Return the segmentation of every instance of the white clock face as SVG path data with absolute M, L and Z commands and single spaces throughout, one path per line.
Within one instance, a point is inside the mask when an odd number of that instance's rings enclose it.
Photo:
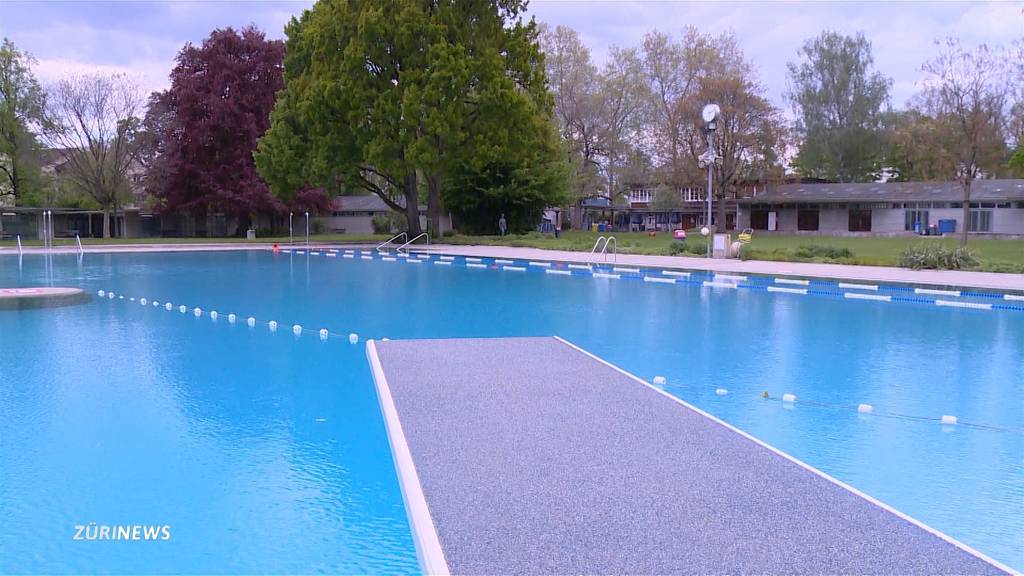
M 704 121 L 709 123 L 715 120 L 718 116 L 720 112 L 719 106 L 715 104 L 708 104 L 703 108 L 702 115 Z

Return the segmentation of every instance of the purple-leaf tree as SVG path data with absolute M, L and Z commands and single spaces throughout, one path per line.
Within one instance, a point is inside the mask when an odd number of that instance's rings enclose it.
M 237 215 L 243 228 L 254 214 L 277 214 L 285 209 L 256 171 L 253 155 L 258 139 L 266 132 L 277 92 L 283 85 L 282 65 L 285 51 L 284 42 L 266 39 L 265 34 L 252 25 L 239 31 L 230 28 L 214 30 L 201 46 L 187 44 L 178 54 L 169 89 L 152 95 L 145 125 L 148 138 L 147 188 L 156 200 L 155 209 L 160 212 L 186 212 L 198 216 L 213 212 Z

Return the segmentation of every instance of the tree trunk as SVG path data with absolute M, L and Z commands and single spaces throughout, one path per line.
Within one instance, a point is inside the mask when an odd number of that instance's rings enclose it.
M 715 195 L 715 200 L 717 201 L 716 214 L 717 219 L 716 230 L 723 233 L 727 231 L 726 202 L 726 194 Z
M 441 184 L 442 176 L 438 173 L 428 177 L 429 190 L 428 195 L 428 230 L 430 234 L 436 237 L 441 237 L 440 221 L 441 213 Z
M 102 210 L 103 214 L 103 239 L 110 239 L 110 212 L 109 205 L 104 205 Z
M 965 177 L 962 181 L 962 183 L 964 194 L 962 218 L 962 224 L 960 244 L 961 247 L 967 247 L 970 219 L 971 178 Z
M 407 232 L 410 240 L 421 234 L 422 230 L 419 219 L 418 192 L 418 181 L 416 171 L 412 170 L 405 176 L 403 187 L 404 189 L 406 218 L 407 222 Z

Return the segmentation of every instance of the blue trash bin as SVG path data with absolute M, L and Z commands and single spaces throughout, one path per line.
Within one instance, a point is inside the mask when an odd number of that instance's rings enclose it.
M 598 232 L 602 233 L 605 232 L 606 228 L 606 225 L 603 223 L 599 223 L 598 226 Z
M 940 219 L 938 222 L 938 230 L 939 234 L 950 234 L 955 233 L 956 229 L 956 219 Z

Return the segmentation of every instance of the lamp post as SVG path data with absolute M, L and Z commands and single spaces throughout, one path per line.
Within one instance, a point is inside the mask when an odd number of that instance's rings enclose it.
M 305 212 L 306 226 L 306 246 L 308 250 L 309 244 L 309 211 Z
M 717 127 L 717 121 L 721 112 L 719 106 L 715 104 L 707 104 L 702 111 L 702 117 L 705 123 L 705 129 L 707 140 L 707 149 L 699 158 L 699 167 L 707 167 L 707 186 L 706 190 L 707 206 L 707 216 L 705 228 L 702 232 L 706 231 L 705 236 L 710 237 L 714 231 L 712 226 L 713 168 L 715 164 L 720 163 L 721 159 L 715 152 L 713 142 L 713 134 Z M 706 256 L 711 257 L 711 245 L 710 238 L 708 238 Z
M 289 229 L 290 245 L 294 248 L 293 229 L 293 212 L 289 212 Z

